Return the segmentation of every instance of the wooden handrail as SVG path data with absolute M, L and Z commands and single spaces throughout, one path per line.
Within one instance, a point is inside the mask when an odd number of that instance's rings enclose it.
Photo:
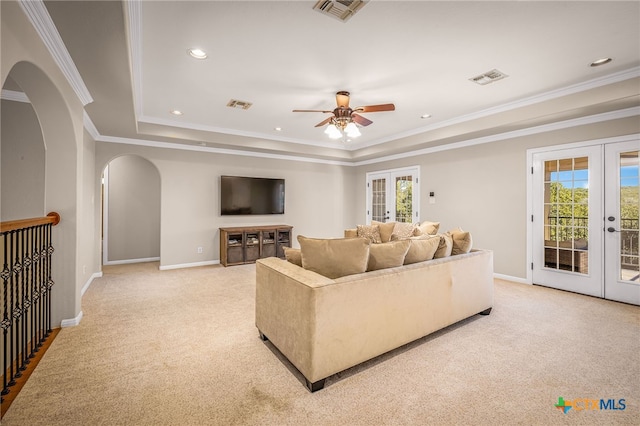
M 54 226 L 60 222 L 60 215 L 56 212 L 49 212 L 46 217 L 41 217 L 8 221 L 0 223 L 0 233 L 3 233 L 11 231 L 50 223 Z

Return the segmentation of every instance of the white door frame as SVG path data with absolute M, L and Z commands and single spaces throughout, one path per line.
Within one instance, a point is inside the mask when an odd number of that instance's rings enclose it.
M 640 139 L 640 134 L 632 134 L 623 136 L 600 139 L 579 142 L 531 149 L 527 149 L 527 204 L 526 208 L 527 214 L 527 227 L 526 238 L 527 242 L 526 249 L 526 284 L 533 284 L 533 274 L 532 267 L 533 261 L 534 225 L 531 219 L 533 214 L 534 181 L 532 172 L 533 168 L 533 160 L 534 154 L 551 151 L 585 147 L 596 145 L 605 145 L 613 143 L 632 141 Z
M 412 195 L 412 210 L 413 222 L 415 223 L 420 221 L 419 211 L 420 205 L 420 166 L 410 166 L 401 168 L 376 171 L 366 173 L 365 185 L 366 197 L 366 224 L 370 224 L 372 219 L 371 197 L 370 184 L 374 176 L 379 175 L 387 175 L 387 193 L 390 193 L 391 183 L 391 179 L 400 176 L 410 175 L 414 177 Z M 389 197 L 387 197 L 387 207 L 389 204 Z M 393 216 L 395 220 L 395 212 Z

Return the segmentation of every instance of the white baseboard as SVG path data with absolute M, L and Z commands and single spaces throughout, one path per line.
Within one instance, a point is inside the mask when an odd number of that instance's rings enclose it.
M 100 272 L 93 273 L 83 287 L 82 286 L 81 293 L 81 297 L 83 296 L 90 286 L 95 278 L 99 278 L 103 276 L 103 274 L 100 270 Z
M 148 258 L 130 259 L 111 261 L 104 262 L 103 265 L 118 265 L 125 264 L 144 263 L 151 262 L 160 261 L 160 257 L 155 257 L 151 258 Z
M 70 319 L 65 319 L 61 321 L 61 328 L 77 326 L 80 322 L 83 316 L 83 312 L 81 310 L 78 315 L 74 318 Z
M 494 273 L 493 276 L 498 279 L 514 282 L 524 284 L 533 284 L 524 278 L 516 277 L 502 274 Z
M 191 263 L 184 264 L 166 265 L 161 265 L 158 270 L 167 270 L 187 268 L 213 265 L 220 264 L 220 260 L 210 260 L 212 261 L 207 261 Z

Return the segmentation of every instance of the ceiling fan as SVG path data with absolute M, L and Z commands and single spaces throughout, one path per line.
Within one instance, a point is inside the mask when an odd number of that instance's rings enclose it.
M 293 112 L 313 112 L 332 113 L 333 115 L 317 124 L 315 127 L 320 127 L 329 124 L 325 131 L 331 138 L 336 139 L 343 136 L 343 132 L 350 137 L 358 137 L 360 133 L 356 125 L 357 124 L 363 127 L 372 124 L 372 121 L 358 114 L 363 113 L 389 111 L 395 111 L 395 105 L 391 103 L 386 104 L 362 106 L 351 109 L 349 105 L 350 93 L 346 91 L 340 91 L 336 93 L 336 101 L 337 107 L 332 110 L 293 110 Z

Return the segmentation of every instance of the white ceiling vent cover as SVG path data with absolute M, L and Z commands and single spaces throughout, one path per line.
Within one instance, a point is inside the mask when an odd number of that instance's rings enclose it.
M 249 109 L 252 105 L 252 103 L 238 100 L 231 99 L 227 104 L 226 106 L 233 108 L 241 109 L 245 110 Z
M 365 0 L 320 0 L 315 4 L 314 9 L 323 14 L 327 15 L 345 22 L 359 10 L 368 2 Z
M 509 76 L 496 69 L 492 70 L 478 76 L 468 79 L 471 81 L 476 83 L 480 85 L 485 85 L 505 78 Z

